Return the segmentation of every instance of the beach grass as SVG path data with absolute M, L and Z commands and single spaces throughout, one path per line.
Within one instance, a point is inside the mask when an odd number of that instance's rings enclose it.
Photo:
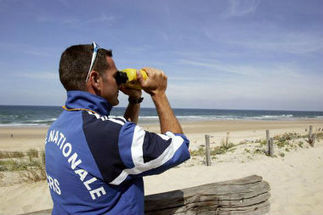
M 11 158 L 21 158 L 25 156 L 25 154 L 23 152 L 15 151 L 10 152 L 6 151 L 0 151 L 0 159 Z
M 29 159 L 31 162 L 33 158 L 38 158 L 39 156 L 38 150 L 34 149 L 31 149 L 26 152 L 26 153 L 29 158 Z
M 44 180 L 46 180 L 45 161 L 45 152 L 34 149 L 30 149 L 26 151 L 0 151 L 0 182 L 5 176 L 5 172 L 13 172 L 24 181 L 29 182 L 34 182 Z M 252 160 L 259 156 L 267 156 L 267 143 L 266 139 L 247 140 L 246 139 L 236 144 L 230 141 L 229 132 L 220 140 L 220 144 L 216 146 L 211 146 L 210 153 L 212 160 L 217 160 L 217 162 L 222 162 L 227 158 L 221 157 L 229 153 L 237 153 L 236 155 L 241 162 L 247 162 L 248 160 Z M 279 157 L 284 158 L 287 153 L 304 148 L 309 148 L 308 139 L 308 135 L 296 133 L 282 133 L 284 134 L 273 136 L 274 142 L 275 154 L 273 158 Z M 195 150 L 190 151 L 192 159 L 191 164 L 187 165 L 202 165 L 205 161 L 205 153 L 206 155 L 205 145 L 202 144 Z M 316 132 L 315 134 L 317 142 L 318 141 L 323 138 L 323 132 Z M 214 140 L 211 144 L 215 144 Z
M 237 146 L 232 143 L 228 143 L 228 144 L 224 142 L 224 143 L 221 144 L 221 146 L 211 147 L 210 155 L 214 156 L 215 155 L 224 154 L 229 151 L 234 151 L 234 148 L 232 147 Z M 205 156 L 205 146 L 201 145 L 197 150 L 191 150 L 190 154 L 194 157 L 195 156 Z
M 266 139 L 246 140 L 241 141 L 237 144 L 229 141 L 229 132 L 221 141 L 220 144 L 221 145 L 210 147 L 210 153 L 212 160 L 217 160 L 217 162 L 221 162 L 227 158 L 221 157 L 228 153 L 237 151 L 238 158 L 241 162 L 245 162 L 248 160 L 252 160 L 259 156 L 268 156 L 268 148 Z M 299 133 L 293 132 L 287 132 L 273 137 L 273 141 L 275 150 L 275 154 L 271 158 L 285 157 L 287 153 L 301 149 L 310 147 L 310 144 L 308 144 L 308 135 L 304 135 Z M 191 150 L 191 154 L 193 162 L 199 161 L 200 164 L 205 163 L 205 158 L 206 154 L 205 145 L 201 145 L 195 150 Z M 323 138 L 323 132 L 316 132 L 315 134 L 317 142 L 318 141 Z M 215 142 L 212 143 L 215 144 Z
M 7 172 L 16 172 L 21 179 L 26 182 L 34 182 L 44 180 L 46 179 L 45 162 L 45 155 L 44 151 L 39 151 L 35 149 L 31 149 L 26 152 L 18 152 L 16 151 L 12 152 L 0 151 L 0 172 L 4 173 Z
M 225 143 L 225 142 L 221 144 L 221 146 L 214 147 L 211 151 L 211 153 L 209 154 L 213 155 L 217 155 L 224 154 L 230 151 L 232 151 L 230 152 L 234 151 L 234 148 L 232 147 L 236 146 L 232 143 Z

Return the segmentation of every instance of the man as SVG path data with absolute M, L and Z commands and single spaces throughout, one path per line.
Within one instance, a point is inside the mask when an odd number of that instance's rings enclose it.
M 54 205 L 52 214 L 116 214 L 121 215 L 144 214 L 144 197 L 143 176 L 160 173 L 189 159 L 188 142 L 168 102 L 166 94 L 167 78 L 163 72 L 152 68 L 144 68 L 148 76 L 148 80 L 143 80 L 141 73 L 137 73 L 139 83 L 144 91 L 150 95 L 156 107 L 160 122 L 161 134 L 152 133 L 144 130 L 135 124 L 138 119 L 141 99 L 141 90 L 128 89 L 122 85 L 118 77 L 118 71 L 112 59 L 112 52 L 104 49 L 99 49 L 95 43 L 92 45 L 78 45 L 67 48 L 62 54 L 59 67 L 60 80 L 67 92 L 67 99 L 62 113 L 49 129 L 46 139 L 46 168 L 47 178 Z M 118 104 L 118 94 L 119 90 L 129 96 L 129 104 L 123 117 L 115 118 L 110 118 L 109 113 L 112 107 Z

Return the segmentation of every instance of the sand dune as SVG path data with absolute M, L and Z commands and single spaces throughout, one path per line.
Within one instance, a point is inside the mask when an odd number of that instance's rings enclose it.
M 194 157 L 190 161 L 160 175 L 145 177 L 145 194 L 151 194 L 214 182 L 233 179 L 255 174 L 262 176 L 271 186 L 271 215 L 285 214 L 314 214 L 322 214 L 323 208 L 322 202 L 323 196 L 323 141 L 317 142 L 313 149 L 304 141 L 304 146 L 284 152 L 284 156 L 278 155 L 280 149 L 276 149 L 276 157 L 268 157 L 262 154 L 250 154 L 245 151 L 257 148 L 258 140 L 265 138 L 265 129 L 269 129 L 272 136 L 289 132 L 294 132 L 305 135 L 309 125 L 313 125 L 314 129 L 323 128 L 323 120 L 300 120 L 298 121 L 221 121 L 190 123 L 185 123 L 183 127 L 191 141 L 191 150 L 196 150 L 204 144 L 204 134 L 211 134 L 212 147 L 219 146 L 229 131 L 230 142 L 237 144 L 244 140 L 251 143 L 237 146 L 235 150 L 222 155 L 216 155 L 212 162 L 212 166 L 206 167 L 203 163 L 203 156 L 198 158 Z M 18 214 L 50 208 L 52 205 L 46 181 L 32 183 L 23 183 L 0 187 L 0 214 Z M 0 128 L 0 151 L 25 151 L 31 148 L 42 149 L 46 128 Z M 159 131 L 158 125 L 144 125 L 148 130 Z M 9 176 L 5 175 L 0 179 L 15 181 Z

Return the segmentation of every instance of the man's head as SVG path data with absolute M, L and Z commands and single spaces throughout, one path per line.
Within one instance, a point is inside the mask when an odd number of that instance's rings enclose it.
M 94 48 L 93 45 L 76 45 L 68 48 L 64 51 L 61 57 L 59 67 L 59 72 L 60 80 L 64 87 L 67 91 L 74 90 L 87 91 L 91 93 L 102 97 L 109 101 L 110 105 L 117 105 L 118 101 L 117 97 L 119 88 L 115 81 L 114 76 L 117 70 L 115 65 L 112 59 L 112 50 L 99 49 L 92 68 L 91 71 L 89 71 Z M 88 80 L 86 80 L 88 73 L 89 76 Z

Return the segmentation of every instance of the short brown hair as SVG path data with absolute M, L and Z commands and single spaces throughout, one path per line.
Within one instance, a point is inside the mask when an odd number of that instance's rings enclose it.
M 67 91 L 72 90 L 78 90 L 85 91 L 86 83 L 86 77 L 88 73 L 91 62 L 93 50 L 93 46 L 88 44 L 83 45 L 75 45 L 68 48 L 62 53 L 59 65 L 59 74 L 60 80 L 62 84 Z M 99 48 L 96 59 L 93 68 L 93 70 L 97 71 L 102 76 L 106 70 L 110 67 L 106 60 L 106 56 L 112 57 L 112 51 Z

